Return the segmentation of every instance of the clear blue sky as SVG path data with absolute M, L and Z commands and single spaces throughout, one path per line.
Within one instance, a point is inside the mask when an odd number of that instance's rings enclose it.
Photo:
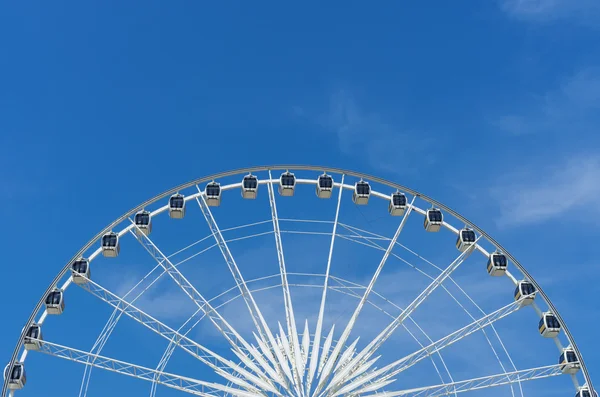
M 498 0 L 454 2 L 386 2 L 376 5 L 357 1 L 293 5 L 276 2 L 230 2 L 216 5 L 203 2 L 58 2 L 24 1 L 0 5 L 0 206 L 4 296 L 11 296 L 0 332 L 0 358 L 8 358 L 23 324 L 47 284 L 75 251 L 110 221 L 143 200 L 174 185 L 218 171 L 260 164 L 295 163 L 331 165 L 381 175 L 439 199 L 479 224 L 510 249 L 541 282 L 571 328 L 593 375 L 599 376 L 600 362 L 596 338 L 600 268 L 597 252 L 600 181 L 600 3 L 594 0 Z

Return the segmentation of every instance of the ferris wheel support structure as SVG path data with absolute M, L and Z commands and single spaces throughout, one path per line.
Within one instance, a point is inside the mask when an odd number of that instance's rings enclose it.
M 219 178 L 252 172 L 292 169 L 302 171 L 310 171 L 323 170 L 372 181 L 390 186 L 413 195 L 448 213 L 468 225 L 478 234 L 486 239 L 504 254 L 534 287 L 538 294 L 546 303 L 551 311 L 562 326 L 562 330 L 575 354 L 580 365 L 585 382 L 592 396 L 594 395 L 594 388 L 587 367 L 571 333 L 556 308 L 545 293 L 542 288 L 520 262 L 496 240 L 472 222 L 444 204 L 417 191 L 375 176 L 352 171 L 329 167 L 298 165 L 274 165 L 253 167 L 224 172 L 191 181 L 164 192 L 137 206 L 120 217 L 106 227 L 78 251 L 66 264 L 53 280 L 38 302 L 24 326 L 14 350 L 7 368 L 7 373 L 12 373 L 13 368 L 19 357 L 29 326 L 33 324 L 37 315 L 44 305 L 46 297 L 58 284 L 70 270 L 73 263 L 92 247 L 95 242 L 129 217 L 148 206 L 156 201 L 174 194 L 184 189 Z M 264 342 L 272 346 L 276 355 L 282 353 L 276 347 L 276 342 L 266 325 L 253 301 L 252 297 L 247 290 L 248 295 L 244 297 L 253 315 L 257 315 L 258 320 L 262 320 L 257 328 L 267 335 L 260 335 Z M 213 218 L 213 233 L 226 257 L 228 248 Z M 202 196 L 196 198 L 201 207 L 209 211 L 203 211 L 210 226 L 212 215 Z M 414 395 L 438 395 L 447 394 L 447 385 L 442 385 L 433 393 L 418 394 Z M 7 376 L 4 382 L 0 396 L 7 396 L 9 380 Z M 286 372 L 287 362 L 278 357 L 274 362 Z M 554 365 L 541 375 L 549 376 L 554 374 Z M 314 374 L 314 366 L 311 357 L 310 370 Z M 292 373 L 286 373 L 287 377 L 292 379 Z M 406 394 L 391 394 L 387 397 Z M 521 373 L 517 373 L 517 378 L 521 378 Z M 451 393 L 459 391 L 455 387 Z M 511 374 L 498 375 L 506 377 Z M 70 279 L 63 287 L 68 286 Z M 339 187 L 348 188 L 344 184 Z M 240 285 L 245 287 L 245 281 Z M 454 384 L 459 387 L 460 382 Z M 22 355 L 26 356 L 27 350 Z M 240 393 L 238 388 L 235 393 Z

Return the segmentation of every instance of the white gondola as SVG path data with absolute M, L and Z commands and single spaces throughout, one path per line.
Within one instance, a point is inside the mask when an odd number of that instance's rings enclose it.
M 245 175 L 242 181 L 241 194 L 244 199 L 256 199 L 257 195 L 258 187 L 258 178 L 251 174 Z
M 544 337 L 551 338 L 556 337 L 560 332 L 560 324 L 558 320 L 554 314 L 550 312 L 543 313 L 538 325 L 539 330 L 540 334 Z
M 137 227 L 135 231 L 138 236 L 141 233 L 147 236 L 151 233 L 152 229 L 152 221 L 150 211 L 143 210 L 136 213 L 134 217 L 134 222 Z
M 581 367 L 576 355 L 574 351 L 571 347 L 566 347 L 562 352 L 559 358 L 560 369 L 562 373 L 567 374 L 576 374 Z
M 185 200 L 182 194 L 177 193 L 171 196 L 169 200 L 169 214 L 170 218 L 175 219 L 183 219 L 185 215 Z
M 371 192 L 371 188 L 368 182 L 361 180 L 356 183 L 353 195 L 353 202 L 358 205 L 364 205 L 368 204 Z
M 278 190 L 280 195 L 285 196 L 293 196 L 295 188 L 296 183 L 296 179 L 294 174 L 287 171 L 281 174 L 280 178 L 280 182 Z
M 41 329 L 41 325 L 35 324 L 30 325 L 26 333 L 24 340 L 24 345 L 25 349 L 30 350 L 39 350 L 41 347 L 41 342 L 40 342 L 43 338 Z
M 212 207 L 216 207 L 220 205 L 221 201 L 221 188 L 219 183 L 213 181 L 207 184 L 205 190 L 205 196 L 207 205 Z
M 88 279 L 91 279 L 91 274 L 89 260 L 85 258 L 80 258 L 73 262 L 71 269 L 72 279 L 75 284 L 82 285 L 87 283 Z
M 506 273 L 508 261 L 505 255 L 499 252 L 494 252 L 489 255 L 487 263 L 487 269 L 488 273 L 492 276 L 501 276 Z
M 458 250 L 462 252 L 466 251 L 469 247 L 475 243 L 476 237 L 475 233 L 472 229 L 465 227 L 459 231 L 456 242 L 456 246 Z
M 8 379 L 8 386 L 7 384 L 9 390 L 20 390 L 25 386 L 26 382 L 26 375 L 24 367 L 24 364 L 19 362 L 14 362 L 13 369 L 9 376 L 9 371 L 10 365 L 6 365 L 4 372 L 4 379 Z
M 591 394 L 588 386 L 583 386 L 579 388 L 575 396 L 576 397 L 591 397 Z M 598 393 L 596 391 L 593 396 L 598 397 Z
M 332 194 L 333 186 L 333 178 L 325 173 L 318 177 L 316 187 L 316 193 L 318 197 L 323 199 L 330 198 Z
M 55 288 L 46 296 L 45 303 L 47 313 L 53 315 L 59 315 L 63 313 L 65 306 L 64 297 L 64 293 L 60 288 Z
M 515 302 L 523 298 L 522 305 L 527 305 L 531 304 L 534 300 L 536 291 L 535 288 L 531 282 L 524 280 L 519 281 L 515 290 L 514 294 Z
M 117 233 L 113 232 L 109 232 L 102 237 L 101 242 L 102 252 L 103 256 L 108 257 L 116 257 L 119 255 L 120 249 L 119 237 Z
M 424 227 L 426 231 L 431 232 L 438 232 L 440 229 L 443 222 L 443 215 L 440 209 L 436 208 L 431 208 L 426 211 L 424 222 Z
M 393 216 L 400 216 L 404 215 L 407 205 L 407 201 L 406 197 L 403 193 L 399 192 L 392 193 L 390 197 L 390 201 L 388 207 L 388 212 Z

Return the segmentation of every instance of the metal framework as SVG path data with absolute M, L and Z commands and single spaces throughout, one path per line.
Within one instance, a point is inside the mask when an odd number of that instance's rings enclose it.
M 480 240 L 503 252 L 511 263 L 536 289 L 535 295 L 543 301 L 559 320 L 568 344 L 574 352 L 582 371 L 584 383 L 593 395 L 594 389 L 582 357 L 566 325 L 540 286 L 514 257 L 497 242 L 477 226 L 441 203 L 408 188 L 372 176 L 339 169 L 307 166 L 270 166 L 232 171 L 196 180 L 163 193 L 129 211 L 103 230 L 76 254 L 50 284 L 26 323 L 8 366 L 7 373 L 11 373 L 15 361 L 24 362 L 29 352 L 21 350 L 29 324 L 45 322 L 47 312 L 42 310 L 46 296 L 54 288 L 59 286 L 64 290 L 71 284 L 70 269 L 74 261 L 85 254 L 106 233 L 129 219 L 131 224 L 119 232 L 118 236 L 133 235 L 158 264 L 153 270 L 163 268 L 153 282 L 166 273 L 199 309 L 176 331 L 133 305 L 148 287 L 128 302 L 90 279 L 78 285 L 114 308 L 112 315 L 91 350 L 87 352 L 47 341 L 39 341 L 41 352 L 86 365 L 80 393 L 84 397 L 89 383 L 89 371 L 95 367 L 152 382 L 151 397 L 155 394 L 157 384 L 205 397 L 230 396 L 242 397 L 275 396 L 316 397 L 336 397 L 342 395 L 390 397 L 403 396 L 438 396 L 508 384 L 512 384 L 561 374 L 561 367 L 556 365 L 513 371 L 475 379 L 454 381 L 442 359 L 451 382 L 444 382 L 434 361 L 442 384 L 413 389 L 385 391 L 385 387 L 394 383 L 394 376 L 460 340 L 489 326 L 521 308 L 521 301 L 514 302 L 480 318 L 465 326 L 434 342 L 421 330 L 430 343 L 424 345 L 411 333 L 420 349 L 380 369 L 373 368 L 383 344 L 400 326 L 407 330 L 404 323 L 433 292 L 451 277 L 452 273 L 475 251 L 488 255 Z M 277 208 L 272 170 L 287 170 L 307 171 L 324 170 L 341 175 L 341 181 L 331 186 L 338 189 L 336 212 L 333 220 L 329 253 L 323 281 L 321 301 L 313 338 L 306 320 L 302 334 L 298 332 L 290 290 L 291 286 L 304 286 L 289 281 L 286 267 L 282 233 L 313 233 L 282 230 Z M 400 258 L 393 251 L 409 216 L 413 211 L 423 215 L 427 212 L 414 204 L 417 198 L 439 208 L 478 233 L 477 239 L 448 266 L 444 268 L 418 296 L 398 314 L 384 313 L 394 320 L 363 348 L 358 350 L 358 338 L 348 346 L 348 341 L 363 307 L 371 303 L 369 296 L 376 293 L 374 287 L 389 257 Z M 185 201 L 196 200 L 215 241 L 211 247 L 218 247 L 240 293 L 226 302 L 239 297 L 243 299 L 254 323 L 256 346 L 245 340 L 218 312 L 216 307 L 195 288 L 156 244 L 131 221 L 133 214 L 174 193 L 195 187 L 198 192 L 185 197 Z M 274 235 L 285 314 L 286 329 L 280 325 L 277 334 L 270 329 L 254 298 L 248 282 L 244 279 L 226 240 L 207 202 L 206 195 L 198 186 L 207 181 L 250 172 L 267 172 L 269 179 L 258 182 L 267 186 L 273 231 L 263 233 Z M 346 176 L 368 180 L 400 190 L 413 196 L 392 238 L 364 234 L 338 222 L 343 190 L 353 190 L 354 186 L 343 183 Z M 155 370 L 99 355 L 123 313 L 170 342 Z M 338 280 L 330 275 L 334 245 L 337 237 L 385 251 L 367 287 L 355 286 Z M 359 300 L 339 339 L 335 340 L 334 328 L 323 338 L 323 323 L 328 289 L 344 293 Z M 198 380 L 164 372 L 165 367 L 176 348 L 182 349 L 225 379 L 227 385 Z M 230 345 L 238 363 L 226 358 L 186 336 L 203 318 L 207 318 Z M 442 226 L 456 235 L 461 231 L 444 220 Z M 389 200 L 388 194 L 371 191 L 373 197 Z M 241 188 L 241 183 L 221 187 L 222 191 Z M 0 396 L 7 396 L 9 382 L 6 378 Z M 154 216 L 168 210 L 168 206 L 163 206 L 150 213 Z M 316 180 L 298 179 L 296 184 L 316 184 Z M 518 279 L 507 270 L 506 276 L 516 285 Z M 541 317 L 542 311 L 537 303 L 533 302 L 534 311 Z M 346 236 L 338 231 L 340 225 L 352 233 Z M 555 336 L 556 347 L 562 351 L 564 344 Z M 91 261 L 102 252 L 98 249 L 88 256 Z M 387 249 L 378 245 L 375 240 L 387 241 Z M 574 386 L 579 387 L 579 379 L 572 374 Z M 506 352 L 499 335 L 494 328 L 494 333 Z M 339 286 L 330 285 L 331 280 L 339 282 Z

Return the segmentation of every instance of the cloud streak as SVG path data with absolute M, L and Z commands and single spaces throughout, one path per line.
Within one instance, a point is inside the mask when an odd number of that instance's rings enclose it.
M 500 4 L 501 9 L 509 16 L 520 20 L 545 23 L 569 19 L 594 26 L 590 24 L 600 16 L 600 3 L 595 0 L 503 0 Z
M 569 158 L 560 164 L 515 175 L 509 175 L 505 177 L 505 182 L 497 185 L 490 192 L 493 197 L 505 197 L 508 191 L 511 195 L 511 201 L 499 200 L 501 216 L 498 222 L 499 226 L 506 226 L 538 223 L 550 220 L 568 212 L 572 215 L 575 210 L 581 210 L 587 214 L 600 212 L 600 203 L 597 198 L 600 194 L 600 156 L 596 155 L 588 156 L 581 154 Z
M 497 119 L 494 123 L 500 129 L 515 135 L 520 135 L 540 133 L 559 133 L 579 131 L 585 131 L 596 126 L 600 119 L 598 112 L 600 108 L 600 68 L 587 68 L 572 75 L 556 88 L 541 95 L 532 95 L 529 100 L 530 104 L 525 111 L 511 113 Z
M 302 107 L 294 106 L 291 110 L 295 117 L 305 118 L 310 122 L 316 124 L 335 135 L 341 152 L 348 156 L 353 156 L 355 163 L 362 162 L 376 169 L 397 174 L 411 172 L 414 170 L 405 167 L 399 167 L 398 159 L 402 157 L 402 164 L 409 162 L 418 162 L 422 167 L 433 164 L 436 160 L 435 154 L 430 152 L 433 141 L 430 137 L 405 127 L 400 127 L 392 118 L 377 111 L 371 111 L 360 105 L 352 93 L 346 90 L 339 90 L 330 96 L 328 106 L 324 111 L 312 113 Z

